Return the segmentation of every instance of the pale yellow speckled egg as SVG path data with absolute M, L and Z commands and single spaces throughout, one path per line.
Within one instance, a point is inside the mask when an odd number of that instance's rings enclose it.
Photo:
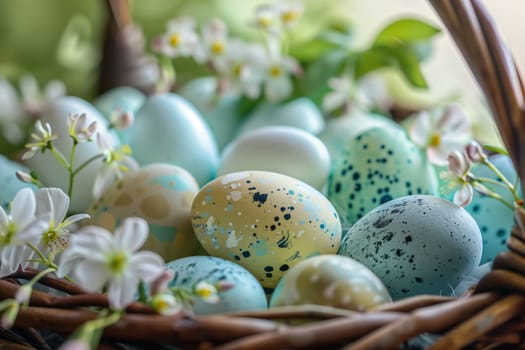
M 120 181 L 115 184 L 98 200 L 91 205 L 89 211 L 94 223 L 112 230 L 122 222 L 125 218 L 134 216 L 143 218 L 148 222 L 150 233 L 143 249 L 157 252 L 167 261 L 179 258 L 203 253 L 202 249 L 192 230 L 190 213 L 192 202 L 199 189 L 197 182 L 187 170 L 174 165 L 158 163 L 142 168 L 136 172 L 125 175 Z
M 270 303 L 271 307 L 310 304 L 325 305 L 357 311 L 367 311 L 384 304 L 392 301 L 387 289 L 379 278 L 367 267 L 351 258 L 339 255 L 324 255 L 306 259 L 289 270 L 280 281 L 272 295 Z
M 256 276 L 264 287 L 273 288 L 288 269 L 308 257 L 324 254 L 332 254 L 337 252 L 341 237 L 341 225 L 339 217 L 334 207 L 320 192 L 304 182 L 282 174 L 264 171 L 246 171 L 227 174 L 210 182 L 201 189 L 195 198 L 192 207 L 192 222 L 195 233 L 203 247 L 210 255 L 231 260 L 243 266 Z

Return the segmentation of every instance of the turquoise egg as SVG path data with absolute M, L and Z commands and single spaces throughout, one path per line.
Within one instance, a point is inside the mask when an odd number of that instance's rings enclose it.
M 219 282 L 228 282 L 233 284 L 233 288 L 218 293 L 220 299 L 218 303 L 212 304 L 196 298 L 193 307 L 194 312 L 201 315 L 218 314 L 229 312 L 263 310 L 267 308 L 267 299 L 264 290 L 255 277 L 243 267 L 233 262 L 218 257 L 202 256 L 193 256 L 174 260 L 166 264 L 174 273 L 174 277 L 168 286 L 173 287 L 179 287 L 190 290 L 199 282 L 203 281 L 213 285 Z
M 192 80 L 183 87 L 178 93 L 185 98 L 197 108 L 210 127 L 217 141 L 217 146 L 221 149 L 232 140 L 238 129 L 241 123 L 240 100 L 240 96 L 232 93 L 224 93 L 219 96 L 217 90 L 217 80 L 212 77 L 205 77 Z
M 390 127 L 388 128 L 372 128 L 358 135 L 348 142 L 343 152 L 334 160 L 328 186 L 328 197 L 340 213 L 341 217 L 347 220 L 347 224 L 353 224 L 371 210 L 383 203 L 402 196 L 416 194 L 438 195 L 438 185 L 437 176 L 434 169 L 420 149 L 409 140 L 405 132 L 399 127 Z
M 29 170 L 24 166 L 16 162 L 10 160 L 4 156 L 0 155 L 0 188 L 2 189 L 0 192 L 0 206 L 7 210 L 8 205 L 14 198 L 18 191 L 26 187 L 32 188 L 36 190 L 36 186 L 22 182 L 16 176 L 16 171 L 22 171 L 29 174 Z
M 506 243 L 509 236 L 514 225 L 514 212 L 498 200 L 479 193 L 475 191 L 471 204 L 464 208 L 474 217 L 480 228 L 483 240 L 483 252 L 481 262 L 483 264 L 494 260 L 497 254 L 507 250 Z M 489 157 L 490 161 L 498 168 L 511 183 L 515 183 L 517 175 L 510 158 L 504 155 L 498 154 Z M 479 164 L 473 167 L 472 172 L 476 177 L 486 177 L 501 182 L 496 175 L 492 171 L 482 164 Z M 507 201 L 512 204 L 513 200 L 511 193 L 504 188 L 496 185 L 487 184 L 484 185 L 497 193 Z M 521 188 L 518 186 L 518 193 L 521 194 Z
M 325 123 L 323 115 L 317 106 L 307 97 L 298 98 L 286 103 L 280 104 L 264 103 L 260 105 L 250 114 L 246 118 L 239 131 L 240 134 L 250 130 L 265 126 L 276 125 L 293 126 L 304 130 L 310 133 L 315 134 L 319 133 L 324 127 Z
M 133 157 L 142 165 L 157 163 L 167 163 L 177 165 L 189 171 L 199 184 L 203 185 L 215 177 L 219 162 L 219 153 L 215 139 L 209 127 L 200 114 L 188 101 L 179 95 L 169 93 L 152 96 L 148 99 L 137 113 L 135 122 L 128 132 L 130 145 L 133 151 Z
M 140 107 L 144 104 L 146 97 L 144 94 L 135 88 L 122 86 L 122 87 L 113 88 L 95 99 L 94 106 L 105 116 L 107 120 L 110 120 L 111 115 L 116 111 L 120 110 L 121 113 L 128 112 L 135 114 Z M 118 136 L 122 142 L 127 142 L 127 135 L 125 131 L 117 131 Z

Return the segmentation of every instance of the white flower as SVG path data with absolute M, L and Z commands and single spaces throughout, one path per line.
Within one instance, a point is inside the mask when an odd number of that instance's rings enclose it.
M 135 118 L 134 113 L 130 111 L 123 111 L 121 107 L 116 107 L 113 111 L 110 116 L 110 127 L 116 128 L 118 130 L 123 130 L 127 129 L 133 125 Z
M 197 52 L 195 57 L 198 62 L 207 62 L 216 70 L 223 70 L 226 63 L 226 56 L 228 48 L 228 43 L 227 28 L 223 21 L 216 19 L 213 19 L 203 27 L 202 36 L 202 42 Z
M 121 310 L 134 301 L 136 291 L 140 281 L 150 284 L 164 269 L 164 262 L 158 254 L 146 251 L 137 252 L 144 243 L 148 234 L 148 226 L 145 220 L 138 218 L 127 218 L 113 235 L 102 227 L 92 226 L 84 227 L 71 237 L 71 246 L 62 255 L 57 273 L 59 277 L 67 276 L 71 271 L 72 276 L 81 287 L 91 292 L 101 291 L 103 287 L 107 287 L 107 292 L 110 305 L 114 310 Z
M 97 144 L 104 156 L 104 165 L 96 176 L 93 188 L 93 195 L 95 199 L 100 198 L 101 194 L 107 189 L 116 181 L 122 177 L 124 173 L 139 170 L 139 165 L 131 156 L 131 148 L 126 144 L 117 148 L 116 144 L 116 140 L 112 138 L 109 134 L 99 132 L 96 136 L 96 140 Z
M 60 97 L 65 96 L 66 92 L 66 88 L 64 83 L 57 80 L 53 80 L 47 83 L 42 92 L 40 89 L 37 81 L 35 77 L 31 75 L 24 75 L 20 81 L 20 88 L 22 96 L 22 103 L 25 111 L 32 115 L 39 115 L 46 106 L 51 102 Z
M 220 80 L 219 81 L 219 88 L 220 92 L 229 91 L 245 95 L 252 99 L 259 98 L 261 87 L 266 69 L 264 61 L 266 54 L 264 49 L 261 45 L 255 44 L 251 44 L 238 40 L 230 40 L 225 65 L 219 69 Z
M 283 2 L 276 3 L 279 12 L 279 16 L 283 27 L 285 28 L 289 28 L 294 25 L 304 12 L 304 4 L 299 1 L 285 1 Z
M 278 102 L 285 99 L 291 95 L 293 87 L 291 79 L 291 75 L 299 76 L 302 72 L 300 65 L 295 59 L 289 56 L 283 56 L 275 44 L 270 44 L 270 51 L 268 57 L 264 82 L 265 87 L 264 88 L 266 98 L 271 102 Z
M 264 31 L 274 35 L 279 35 L 281 31 L 280 24 L 280 11 L 279 7 L 275 4 L 262 4 L 257 7 L 255 11 L 255 17 L 252 23 L 258 28 Z
M 202 299 L 204 301 L 208 303 L 218 303 L 220 300 L 217 289 L 216 287 L 204 281 L 201 281 L 196 284 L 194 288 L 195 292 L 195 295 Z
M 161 293 L 153 296 L 151 303 L 152 308 L 157 312 L 162 315 L 168 316 L 173 315 L 177 313 L 183 309 L 182 305 L 177 301 L 176 297 L 172 294 L 165 293 Z
M 447 158 L 449 171 L 445 171 L 440 173 L 441 178 L 449 181 L 448 186 L 444 191 L 448 193 L 454 192 L 453 201 L 457 206 L 467 206 L 471 203 L 474 193 L 473 187 L 469 181 L 469 172 L 471 167 L 471 163 L 464 153 L 456 150 L 451 153 Z
M 199 43 L 199 38 L 195 30 L 195 23 L 192 17 L 182 17 L 178 19 L 169 21 L 167 25 L 167 32 L 160 37 L 154 48 L 157 51 L 171 58 L 182 57 L 186 57 L 194 55 Z
M 41 236 L 40 245 L 41 251 L 56 253 L 61 251 L 68 247 L 70 228 L 77 222 L 90 218 L 89 214 L 76 214 L 65 218 L 69 208 L 70 198 L 62 189 L 56 188 L 42 188 L 37 191 L 35 195 L 36 203 L 36 215 L 38 216 L 44 213 L 50 213 L 49 227 Z
M 417 116 L 414 123 L 411 128 L 409 133 L 412 140 L 415 144 L 425 149 L 429 160 L 436 165 L 446 165 L 448 156 L 453 151 L 462 148 L 470 130 L 470 124 L 468 118 L 460 107 L 456 105 L 448 105 L 441 114 L 435 121 L 428 112 L 424 111 Z
M 48 148 L 50 148 L 53 140 L 57 139 L 57 135 L 53 134 L 50 124 L 46 121 L 43 125 L 40 120 L 36 120 L 35 127 L 38 134 L 34 131 L 31 135 L 34 142 L 26 144 L 25 147 L 29 149 L 22 156 L 22 160 L 26 160 L 31 158 L 39 151 L 43 151 Z
M 69 114 L 67 118 L 67 122 L 69 135 L 75 142 L 79 142 L 86 141 L 90 140 L 93 135 L 96 131 L 97 127 L 96 121 L 91 122 L 88 126 L 87 121 L 87 115 L 84 113 L 80 114 Z
M 322 102 L 322 109 L 328 114 L 342 107 L 346 113 L 350 108 L 354 108 L 362 110 L 366 110 L 370 108 L 372 104 L 372 102 L 364 90 L 359 86 L 354 83 L 351 77 L 344 75 L 343 76 L 329 79 L 328 85 L 333 90 L 325 95 Z
M 17 193 L 11 204 L 10 214 L 7 214 L 1 206 L 0 209 L 0 278 L 15 272 L 19 267 L 24 268 L 29 265 L 29 259 L 33 256 L 34 252 L 26 243 L 36 246 L 42 233 L 48 228 L 49 222 L 49 213 L 44 213 L 39 217 L 35 215 L 36 209 L 36 202 L 34 192 L 28 188 L 24 188 Z

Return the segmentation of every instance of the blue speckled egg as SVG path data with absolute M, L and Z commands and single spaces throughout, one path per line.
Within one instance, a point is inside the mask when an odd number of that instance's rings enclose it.
M 367 214 L 351 227 L 342 240 L 339 254 L 351 257 L 369 267 L 383 282 L 394 299 L 402 298 L 420 294 L 449 294 L 457 284 L 479 264 L 482 251 L 482 237 L 477 223 L 467 211 L 451 202 L 438 197 L 425 195 L 412 195 L 398 198 L 383 204 Z
M 29 174 L 29 170 L 24 166 L 16 162 L 10 160 L 0 154 L 0 206 L 7 210 L 8 205 L 14 198 L 18 191 L 26 187 L 32 188 L 36 190 L 36 186 L 22 182 L 16 176 L 16 171 L 22 171 Z
M 400 128 L 389 127 L 387 128 L 372 128 L 358 135 L 353 139 L 349 141 L 343 152 L 334 161 L 328 187 L 328 197 L 340 213 L 341 217 L 351 224 L 379 205 L 395 198 L 407 195 L 418 194 L 438 195 L 437 175 L 425 156 L 407 137 L 406 133 Z
M 367 311 L 386 303 L 391 302 L 391 298 L 386 288 L 377 276 L 367 267 L 351 258 L 339 255 L 327 254 L 309 258 L 292 267 L 282 278 L 273 292 L 270 302 L 270 307 L 309 304 L 325 305 L 357 311 Z
M 219 293 L 220 300 L 217 304 L 208 303 L 200 299 L 196 298 L 193 307 L 193 311 L 197 314 L 205 315 L 231 312 L 267 309 L 267 299 L 264 290 L 255 277 L 243 267 L 233 262 L 221 258 L 206 256 L 193 256 L 170 261 L 166 266 L 175 272 L 174 277 L 168 286 L 173 287 L 181 287 L 190 290 L 199 282 L 203 281 L 212 284 L 223 281 L 232 283 L 235 287 Z
M 337 213 L 326 197 L 309 185 L 297 179 L 281 174 L 264 171 L 247 171 L 227 174 L 212 181 L 202 188 L 193 201 L 191 216 L 195 234 L 208 254 L 237 262 L 255 275 L 265 288 L 274 288 L 279 279 L 290 267 L 311 256 L 338 252 L 341 235 L 341 224 Z
M 133 151 L 133 157 L 142 165 L 157 163 L 170 163 L 184 168 L 190 172 L 201 186 L 215 177 L 219 161 L 219 154 L 217 145 L 211 130 L 198 111 L 185 99 L 178 95 L 169 93 L 151 96 L 137 113 L 135 122 L 128 132 L 130 145 Z
M 97 200 L 92 203 L 89 210 L 93 223 L 104 227 L 112 231 L 127 217 L 140 217 L 147 220 L 150 234 L 142 249 L 158 252 L 166 261 L 192 255 L 203 251 L 193 232 L 190 217 L 191 204 L 199 188 L 194 178 L 183 168 L 169 164 L 156 163 L 146 166 L 133 173 L 128 173 L 111 187 Z
M 483 239 L 483 252 L 481 264 L 493 261 L 497 254 L 507 250 L 506 243 L 514 223 L 514 213 L 511 209 L 495 199 L 475 192 L 471 204 L 464 208 L 474 217 L 480 228 Z M 517 175 L 510 158 L 500 154 L 489 156 L 490 161 L 498 168 L 511 183 L 515 183 Z M 473 167 L 472 172 L 476 177 L 486 177 L 500 182 L 498 177 L 489 169 L 485 166 L 480 164 Z M 513 201 L 513 196 L 505 188 L 487 183 L 483 184 L 497 193 L 511 204 Z M 518 193 L 521 193 L 521 186 L 518 186 Z

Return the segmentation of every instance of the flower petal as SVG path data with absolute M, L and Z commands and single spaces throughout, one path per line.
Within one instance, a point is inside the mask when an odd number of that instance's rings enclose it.
M 453 200 L 453 202 L 457 205 L 462 207 L 467 206 L 471 203 L 473 196 L 473 189 L 471 185 L 469 184 L 463 184 L 454 195 Z
M 409 134 L 412 141 L 417 145 L 421 147 L 426 147 L 431 132 L 431 128 L 432 124 L 431 117 L 429 113 L 425 111 L 421 111 L 415 118 L 414 122 L 409 130 Z
M 100 292 L 105 283 L 109 280 L 110 276 L 106 267 L 103 262 L 95 261 L 86 259 L 79 262 L 74 270 L 74 277 L 78 282 L 79 285 L 87 291 L 92 292 Z
M 134 297 L 139 283 L 139 279 L 132 275 L 128 275 L 121 279 L 116 280 L 112 280 L 109 285 L 108 292 L 108 297 L 110 305 L 113 309 L 118 310 L 122 310 L 136 299 Z
M 59 225 L 65 217 L 69 208 L 70 199 L 66 193 L 62 189 L 58 188 L 42 188 L 36 192 L 35 196 L 37 204 L 36 211 L 36 215 L 39 216 L 47 212 L 51 212 L 54 226 Z
M 13 200 L 11 208 L 11 215 L 14 222 L 15 222 L 22 228 L 29 224 L 33 220 L 36 206 L 35 195 L 33 191 L 29 188 L 24 188 L 18 192 Z
M 62 227 L 65 228 L 66 228 L 75 223 L 83 220 L 90 219 L 90 215 L 85 213 L 80 213 L 82 214 L 75 214 L 65 219 L 62 223 Z
M 165 268 L 164 262 L 161 256 L 153 252 L 147 251 L 140 251 L 130 257 L 130 264 L 129 268 L 131 273 L 141 279 L 145 282 L 148 283 L 152 281 L 162 274 Z
M 124 220 L 122 224 L 116 229 L 114 237 L 115 246 L 128 251 L 132 252 L 136 251 L 142 247 L 147 238 L 149 231 L 148 224 L 144 219 L 136 217 L 131 217 Z

